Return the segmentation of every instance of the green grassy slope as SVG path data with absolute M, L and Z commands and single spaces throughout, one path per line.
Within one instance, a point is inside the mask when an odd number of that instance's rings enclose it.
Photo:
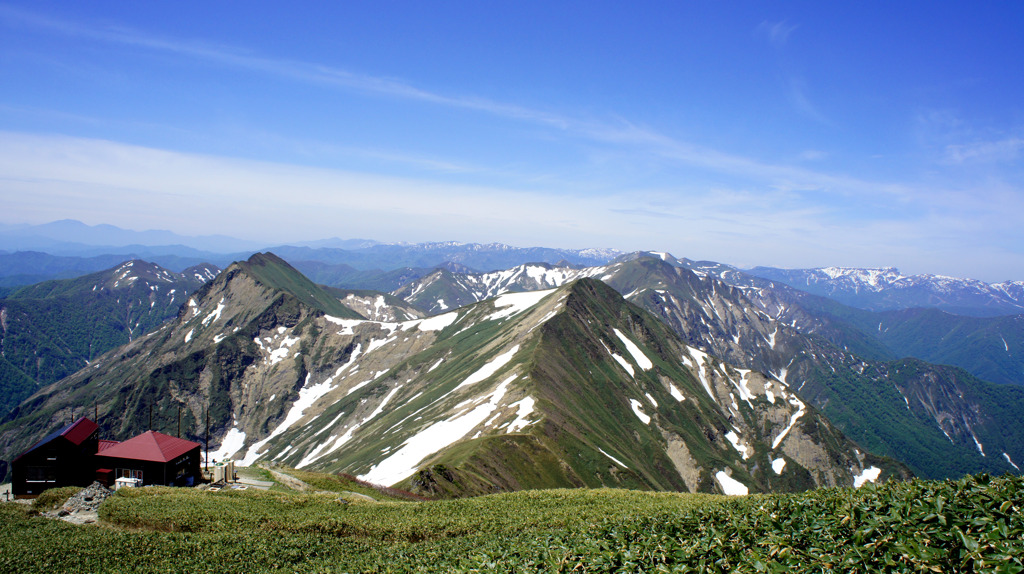
M 943 482 L 914 481 L 853 489 L 825 489 L 794 495 L 762 495 L 734 498 L 717 496 L 586 489 L 519 492 L 460 500 L 417 503 L 339 503 L 336 496 L 247 491 L 210 493 L 183 489 L 150 488 L 126 490 L 102 503 L 99 514 L 106 527 L 83 527 L 31 516 L 32 511 L 20 505 L 0 504 L 0 570 L 7 572 L 66 572 L 222 572 L 226 565 L 244 562 L 247 572 L 769 572 L 982 572 L 1021 572 L 1024 568 L 1024 480 L 1018 477 L 992 478 L 984 475 Z
M 313 308 L 318 309 L 329 315 L 344 318 L 361 318 L 359 315 L 339 302 L 337 298 L 328 293 L 296 270 L 283 260 L 271 253 L 259 253 L 254 255 L 247 261 L 236 264 L 267 287 L 287 292 L 294 296 L 303 303 Z

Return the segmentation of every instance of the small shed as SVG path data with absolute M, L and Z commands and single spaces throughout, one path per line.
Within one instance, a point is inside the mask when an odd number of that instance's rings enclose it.
M 46 489 L 65 486 L 88 486 L 94 479 L 95 467 L 93 456 L 98 448 L 98 424 L 84 417 L 48 435 L 12 461 L 12 491 L 15 496 L 25 498 L 37 496 Z
M 149 431 L 123 442 L 106 447 L 95 455 L 96 463 L 94 468 L 111 469 L 115 480 L 122 478 L 136 478 L 143 485 L 192 486 L 200 479 L 200 455 L 201 447 L 199 443 L 178 438 L 155 431 Z

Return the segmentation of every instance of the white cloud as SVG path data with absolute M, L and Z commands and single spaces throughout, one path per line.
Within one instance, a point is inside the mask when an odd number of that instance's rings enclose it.
M 761 22 L 755 29 L 756 33 L 766 38 L 772 46 L 779 47 L 785 45 L 788 41 L 789 37 L 799 26 L 794 24 L 790 24 L 787 20 L 772 22 L 766 20 Z
M 988 141 L 974 142 L 967 144 L 950 144 L 945 147 L 947 161 L 956 164 L 968 162 L 1007 162 L 1017 160 L 1024 146 L 1024 139 L 1016 136 L 995 141 Z

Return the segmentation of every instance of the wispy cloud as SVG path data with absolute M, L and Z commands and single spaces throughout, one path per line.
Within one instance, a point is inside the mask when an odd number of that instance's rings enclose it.
M 674 162 L 735 176 L 768 180 L 769 185 L 791 189 L 816 189 L 823 192 L 903 193 L 902 187 L 857 180 L 731 154 L 673 138 L 648 127 L 640 126 L 622 118 L 612 120 L 586 119 L 475 96 L 449 95 L 416 87 L 397 79 L 360 74 L 318 63 L 262 57 L 237 48 L 193 40 L 161 37 L 120 26 L 90 26 L 50 18 L 0 5 L 0 18 L 65 34 L 85 37 L 100 41 L 141 47 L 292 80 L 484 113 L 552 128 L 567 136 L 595 142 L 636 148 Z M 767 35 L 777 41 L 784 41 L 796 27 L 784 21 L 764 24 Z M 816 119 L 824 119 L 803 94 L 805 89 L 800 83 L 795 92 L 795 105 Z
M 780 47 L 784 45 L 788 42 L 789 37 L 799 26 L 795 24 L 791 24 L 786 20 L 772 22 L 767 20 L 761 22 L 755 29 L 755 33 L 767 39 L 770 44 L 776 47 Z
M 1024 147 L 1024 138 L 1018 137 L 1011 137 L 994 141 L 987 141 L 973 142 L 966 144 L 950 144 L 945 147 L 945 159 L 949 162 L 958 164 L 968 162 L 1004 162 L 1015 161 L 1019 158 Z
M 799 154 L 798 159 L 802 161 L 818 161 L 827 158 L 829 154 L 825 151 L 809 149 L 804 151 Z
M 831 120 L 822 113 L 815 104 L 813 104 L 807 93 L 807 84 L 802 78 L 792 75 L 788 78 L 789 88 L 789 99 L 794 108 L 805 116 L 819 123 L 826 125 L 832 125 Z

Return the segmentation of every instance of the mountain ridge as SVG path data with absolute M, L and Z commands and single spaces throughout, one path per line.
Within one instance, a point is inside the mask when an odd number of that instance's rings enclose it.
M 994 390 L 971 376 L 939 366 L 928 365 L 928 376 L 959 388 L 940 410 L 930 409 L 927 398 L 901 412 L 904 400 L 887 377 L 899 367 L 885 362 L 897 359 L 879 343 L 844 324 L 823 322 L 821 317 L 800 308 L 800 298 L 764 279 L 754 278 L 726 266 L 676 259 L 669 254 L 628 254 L 608 265 L 589 269 L 553 269 L 549 266 L 522 266 L 505 271 L 468 277 L 439 273 L 414 282 L 395 294 L 432 311 L 438 311 L 431 298 L 474 300 L 489 294 L 518 291 L 537 284 L 533 277 L 541 277 L 553 284 L 585 275 L 602 279 L 630 301 L 640 305 L 677 331 L 689 345 L 743 367 L 770 373 L 809 391 L 812 401 L 859 442 L 881 453 L 908 458 L 914 471 L 927 476 L 953 476 L 966 472 L 1014 470 L 1013 462 L 987 459 L 973 447 L 977 439 L 1009 449 L 1011 460 L 1023 457 L 1017 436 L 1007 437 L 1000 428 L 1024 414 L 1003 414 L 1000 400 L 986 393 L 1020 394 L 1024 389 Z M 856 343 L 857 348 L 881 355 L 881 362 L 865 361 L 850 351 L 845 343 Z M 830 330 L 840 346 L 820 336 Z M 1024 396 L 1009 401 L 1019 406 L 1024 403 Z M 873 396 L 891 396 L 888 401 L 878 402 Z M 946 451 L 948 456 L 936 457 L 931 453 Z M 719 276 L 728 276 L 730 283 L 719 282 Z M 989 413 L 979 419 L 977 412 Z
M 866 471 L 875 476 L 906 473 L 899 464 L 861 451 L 777 379 L 727 366 L 682 343 L 667 327 L 600 282 L 585 278 L 556 290 L 511 294 L 442 315 L 396 324 L 332 316 L 282 288 L 307 284 L 279 259 L 255 255 L 252 261 L 232 265 L 188 300 L 174 322 L 102 357 L 95 365 L 36 394 L 18 408 L 17 418 L 0 428 L 6 455 L 68 414 L 74 404 L 94 404 L 106 433 L 117 437 L 137 431 L 148 413 L 160 427 L 173 423 L 176 409 L 187 436 L 197 437 L 209 412 L 218 457 L 237 456 L 246 464 L 260 459 L 354 474 L 449 496 L 555 485 L 620 486 L 726 492 L 804 489 L 816 485 L 851 484 Z M 559 403 L 587 400 L 599 411 L 555 408 Z

